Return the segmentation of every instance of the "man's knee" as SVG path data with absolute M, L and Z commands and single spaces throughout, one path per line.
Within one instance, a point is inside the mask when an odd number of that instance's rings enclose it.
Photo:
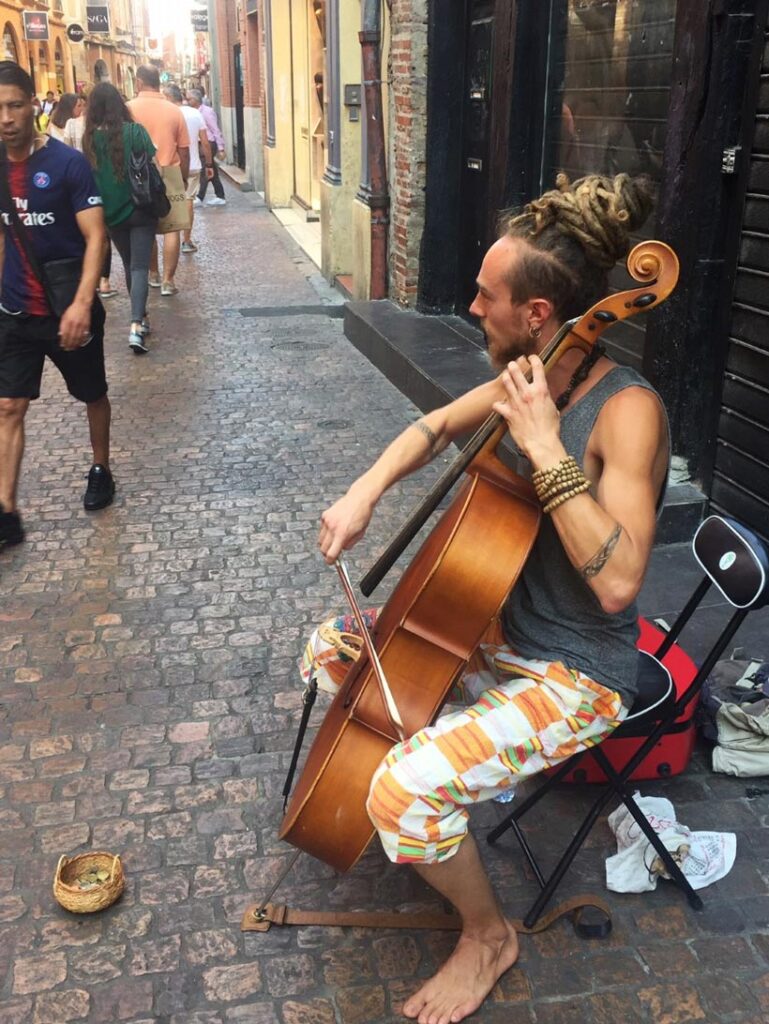
M 399 832 L 399 822 L 404 800 L 398 797 L 403 792 L 398 782 L 393 776 L 391 768 L 385 760 L 374 775 L 367 800 L 366 807 L 369 818 L 378 832 L 395 833 Z
M 11 426 L 22 422 L 29 405 L 29 399 L 25 398 L 0 398 L 0 423 Z

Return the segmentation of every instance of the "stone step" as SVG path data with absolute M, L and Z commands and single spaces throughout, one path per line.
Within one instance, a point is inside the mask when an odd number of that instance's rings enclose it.
M 227 178 L 243 192 L 255 191 L 248 174 L 238 166 L 226 163 L 220 163 L 219 168 L 220 174 L 224 174 Z

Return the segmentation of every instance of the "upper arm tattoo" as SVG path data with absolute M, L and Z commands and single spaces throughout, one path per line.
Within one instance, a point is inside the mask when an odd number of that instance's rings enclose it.
M 424 435 L 428 442 L 431 453 L 436 454 L 438 450 L 438 438 L 432 430 L 423 419 L 421 419 L 412 425 Z
M 589 579 L 597 576 L 606 564 L 620 539 L 622 532 L 622 527 L 618 523 L 606 541 L 589 561 L 578 570 L 582 578 Z

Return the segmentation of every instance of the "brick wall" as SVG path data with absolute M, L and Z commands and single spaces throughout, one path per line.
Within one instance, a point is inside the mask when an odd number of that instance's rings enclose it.
M 414 306 L 417 297 L 419 270 L 419 252 L 424 225 L 427 59 L 427 0 L 392 0 L 390 66 L 390 180 L 391 202 L 390 259 L 390 297 L 403 305 Z
M 215 11 L 217 47 L 217 60 L 219 72 L 222 106 L 230 108 L 235 106 L 234 83 L 234 71 L 232 65 L 232 48 L 236 41 L 235 8 L 235 0 L 215 0 Z
M 261 105 L 260 39 L 258 19 L 256 15 L 246 16 L 241 17 L 241 52 L 243 56 L 244 78 L 244 106 L 249 107 L 257 107 Z

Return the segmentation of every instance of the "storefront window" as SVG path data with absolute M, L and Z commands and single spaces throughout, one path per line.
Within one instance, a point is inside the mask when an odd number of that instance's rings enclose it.
M 572 180 L 588 174 L 646 173 L 658 180 L 661 169 L 672 67 L 676 0 L 562 0 L 552 28 L 551 87 L 545 150 L 545 185 L 553 185 L 557 172 L 564 171 Z
M 620 173 L 645 174 L 660 182 L 670 92 L 676 0 L 553 0 L 553 19 L 551 23 L 548 104 L 541 172 L 542 188 L 552 188 L 560 171 L 572 181 L 594 173 L 610 176 Z M 604 337 L 610 354 L 617 360 L 642 370 L 646 320 L 641 314 L 615 327 Z M 618 267 L 610 277 L 612 287 L 618 291 L 630 285 L 626 272 Z M 656 227 L 653 214 L 635 236 L 636 241 L 651 237 Z

